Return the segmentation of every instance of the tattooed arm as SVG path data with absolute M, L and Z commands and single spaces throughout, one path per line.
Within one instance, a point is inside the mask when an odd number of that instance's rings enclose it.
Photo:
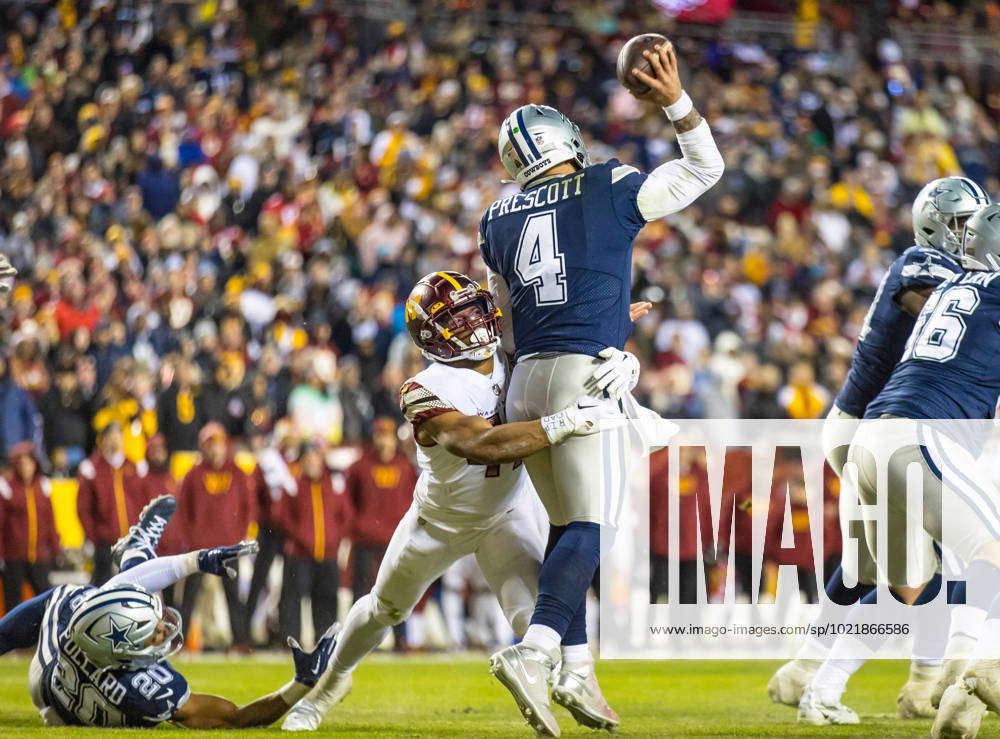
M 681 210 L 693 202 L 720 179 L 724 169 L 724 162 L 707 123 L 702 118 L 681 86 L 673 46 L 668 44 L 643 53 L 651 65 L 652 76 L 634 68 L 633 75 L 651 88 L 638 98 L 661 106 L 673 122 L 682 157 L 665 163 L 651 172 L 639 190 L 637 200 L 639 211 L 646 220 L 650 221 Z

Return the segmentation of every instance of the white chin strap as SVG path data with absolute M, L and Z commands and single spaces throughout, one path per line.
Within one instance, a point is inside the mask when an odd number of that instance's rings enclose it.
M 497 336 L 487 344 L 461 350 L 453 357 L 446 359 L 422 350 L 422 354 L 429 360 L 449 363 L 468 360 L 481 361 L 488 359 L 494 355 L 499 347 L 500 340 Z M 486 341 L 489 335 L 484 326 L 476 329 L 470 337 L 471 342 Z

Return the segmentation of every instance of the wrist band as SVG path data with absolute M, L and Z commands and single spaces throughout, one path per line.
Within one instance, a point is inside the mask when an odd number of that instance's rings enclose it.
M 693 102 L 686 91 L 682 91 L 678 100 L 672 104 L 664 107 L 663 110 L 671 121 L 679 120 L 689 114 L 693 109 Z
M 292 706 L 307 695 L 312 688 L 303 684 L 293 679 L 276 692 L 286 703 L 287 705 Z

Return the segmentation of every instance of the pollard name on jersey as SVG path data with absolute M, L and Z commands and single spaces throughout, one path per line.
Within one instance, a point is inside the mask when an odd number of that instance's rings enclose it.
M 868 405 L 881 391 L 899 360 L 916 321 L 915 317 L 903 310 L 897 301 L 899 295 L 908 289 L 938 285 L 944 281 L 963 272 L 961 266 L 945 252 L 927 246 L 915 246 L 908 249 L 894 261 L 880 283 L 861 330 L 848 375 L 835 401 L 837 407 L 853 416 L 862 417 Z
M 420 473 L 413 496 L 422 517 L 437 523 L 449 526 L 487 527 L 512 508 L 526 485 L 527 479 L 522 462 L 491 465 L 480 465 L 454 455 L 438 445 L 425 446 L 417 443 L 417 459 Z M 507 374 L 502 358 L 497 354 L 492 371 L 488 376 L 473 370 L 435 362 L 402 385 L 400 393 L 400 403 L 403 414 L 413 424 L 415 433 L 421 424 L 437 415 L 453 411 L 490 420 L 494 425 L 502 423 Z
M 90 586 L 63 586 L 53 589 L 46 604 L 44 620 L 41 627 L 37 655 L 42 668 L 40 692 L 47 709 L 54 710 L 60 724 L 102 727 L 151 727 L 170 719 L 189 697 L 190 691 L 185 678 L 164 661 L 133 671 L 113 671 L 96 667 L 66 635 L 65 631 L 72 615 L 84 598 L 97 588 Z
M 922 309 L 899 364 L 877 399 L 869 405 L 865 418 L 877 418 L 883 414 L 919 419 L 989 419 L 994 417 L 1000 386 L 1000 374 L 997 370 L 1000 351 L 1000 272 L 969 272 L 945 281 L 935 289 Z
M 637 206 L 637 192 L 648 176 L 613 159 L 564 176 L 549 179 L 522 192 L 498 200 L 484 213 L 479 230 L 479 244 L 485 264 L 495 273 L 504 277 L 510 289 L 514 338 L 518 357 L 545 350 L 595 355 L 609 345 L 621 349 L 631 333 L 628 308 L 631 301 L 631 247 L 633 239 L 646 223 Z

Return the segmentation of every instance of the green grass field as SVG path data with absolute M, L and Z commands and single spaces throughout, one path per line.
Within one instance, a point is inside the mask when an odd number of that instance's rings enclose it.
M 845 701 L 861 714 L 863 722 L 859 727 L 806 727 L 796 724 L 793 709 L 769 703 L 764 686 L 778 663 L 758 661 L 722 662 L 686 662 L 605 662 L 598 667 L 605 693 L 622 717 L 621 736 L 860 736 L 896 737 L 929 735 L 930 721 L 900 721 L 894 718 L 895 694 L 905 677 L 906 663 L 880 660 L 869 664 L 853 679 Z M 508 695 L 488 674 L 485 659 L 420 657 L 398 658 L 378 656 L 362 664 L 355 673 L 355 690 L 318 732 L 325 736 L 436 737 L 532 737 Z M 242 703 L 282 685 L 290 676 L 289 666 L 271 661 L 202 661 L 179 664 L 194 691 L 216 692 Z M 27 660 L 0 660 L 0 736 L 42 735 L 43 730 L 28 697 L 26 687 Z M 579 736 L 590 732 L 576 727 L 568 713 L 557 709 L 564 736 Z M 989 716 L 979 736 L 1000 736 L 1000 722 Z M 61 730 L 44 730 L 45 737 L 96 732 L 92 729 Z M 160 728 L 157 737 L 172 732 L 191 738 L 191 731 Z M 238 733 L 242 736 L 277 733 L 276 729 Z

